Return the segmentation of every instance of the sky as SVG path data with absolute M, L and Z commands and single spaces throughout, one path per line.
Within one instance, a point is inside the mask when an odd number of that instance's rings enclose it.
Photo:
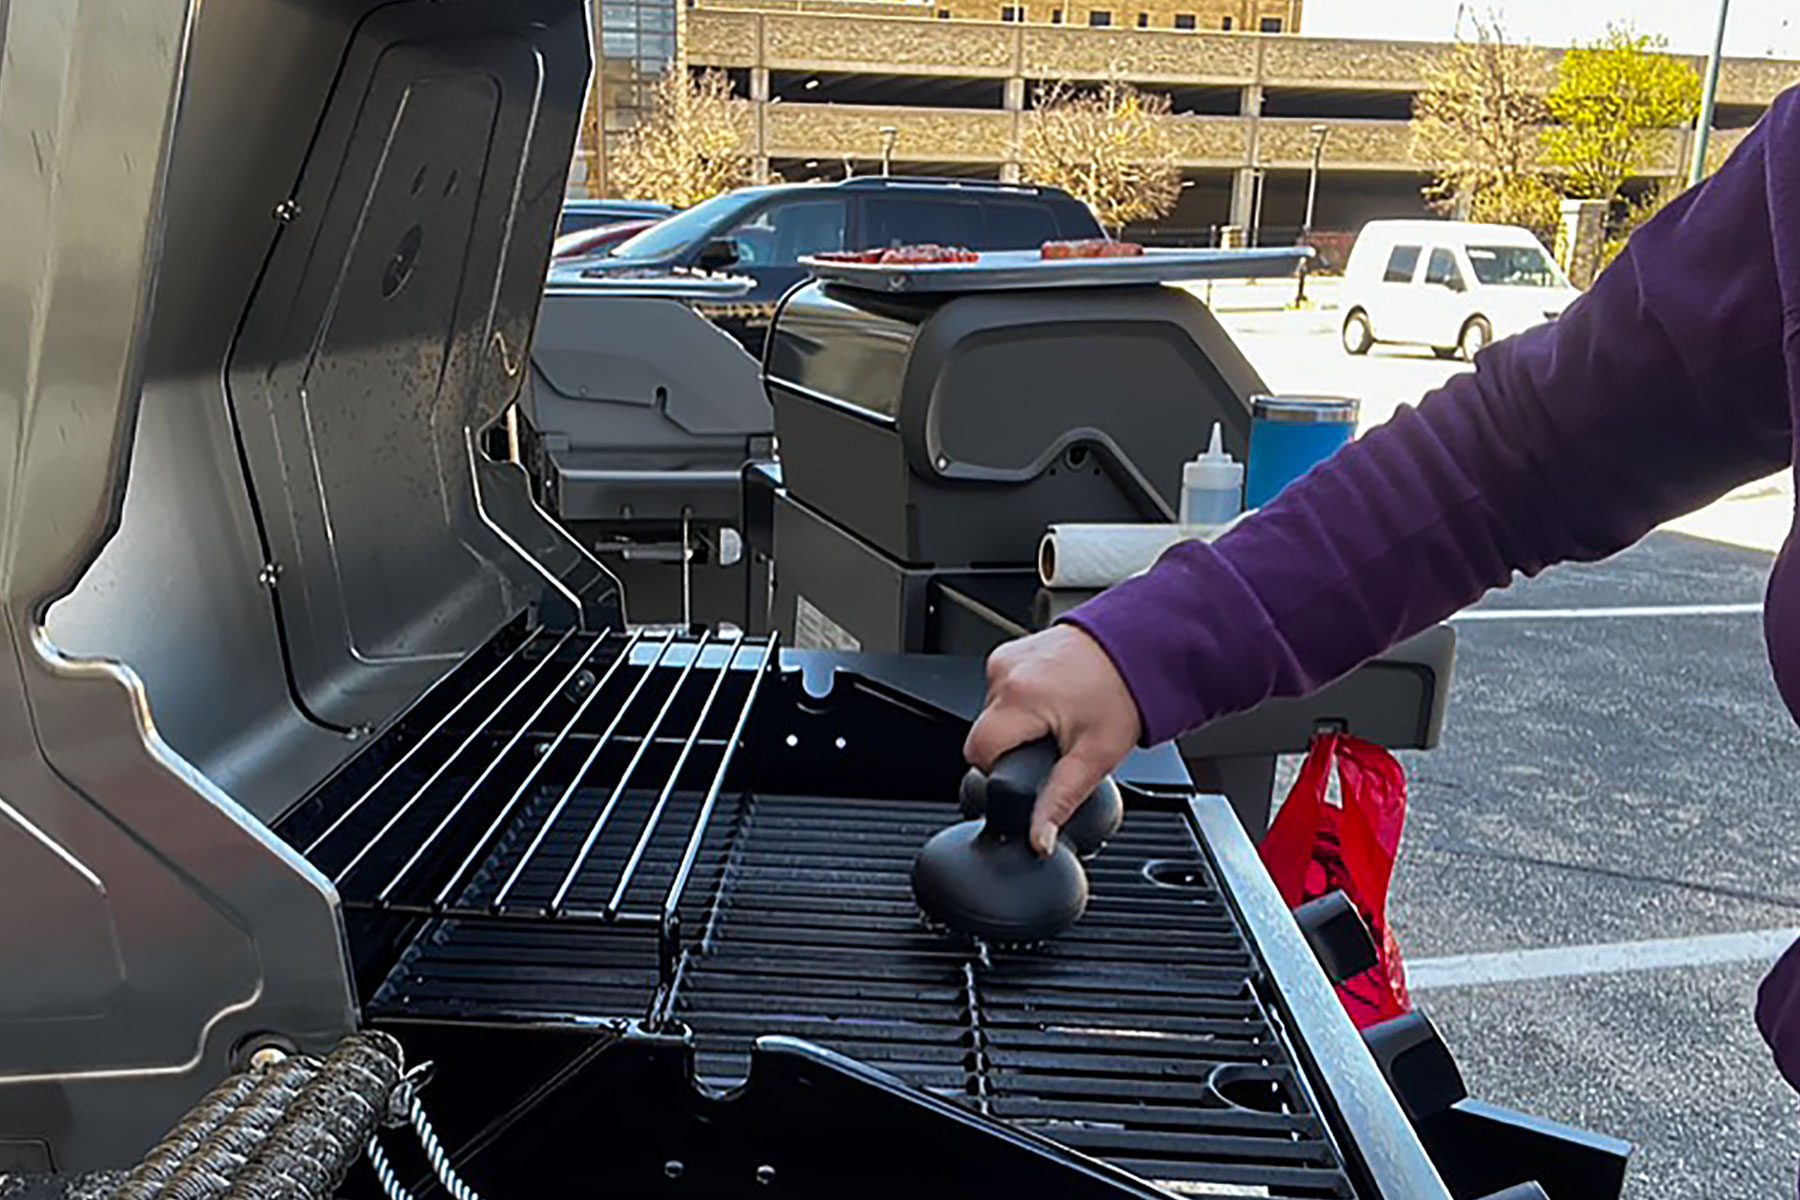
M 1717 0 L 1472 0 L 1305 0 L 1302 33 L 1329 36 L 1442 40 L 1454 37 L 1459 9 L 1499 13 L 1510 39 L 1551 47 L 1592 40 L 1604 33 L 1609 22 L 1627 21 L 1640 32 L 1664 35 L 1677 52 L 1707 53 L 1711 48 L 1718 12 Z M 1800 59 L 1800 5 L 1793 0 L 1731 0 L 1725 52 L 1732 55 Z

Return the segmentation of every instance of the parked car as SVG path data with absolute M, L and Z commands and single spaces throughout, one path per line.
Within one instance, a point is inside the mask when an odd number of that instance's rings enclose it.
M 1404 343 L 1427 346 L 1440 356 L 1470 358 L 1494 341 L 1558 317 L 1579 294 L 1534 234 L 1519 227 L 1442 221 L 1377 221 L 1364 227 L 1349 258 L 1342 291 L 1342 345 L 1352 355 L 1364 355 L 1376 343 Z
M 552 262 L 557 265 L 603 256 L 620 243 L 659 222 L 660 218 L 650 218 L 614 222 L 581 229 L 559 236 L 552 245 Z
M 564 201 L 558 228 L 559 237 L 598 226 L 633 220 L 659 220 L 678 211 L 672 206 L 658 202 L 618 200 L 574 199 Z
M 1046 241 L 1104 236 L 1090 209 L 1060 190 L 983 181 L 893 177 L 865 177 L 836 182 L 747 188 L 720 195 L 659 223 L 616 246 L 602 261 L 584 272 L 590 276 L 612 270 L 725 271 L 751 277 L 757 284 L 749 297 L 708 313 L 757 356 L 777 301 L 808 274 L 799 259 L 822 252 L 924 243 L 956 245 L 979 251 L 1035 248 Z

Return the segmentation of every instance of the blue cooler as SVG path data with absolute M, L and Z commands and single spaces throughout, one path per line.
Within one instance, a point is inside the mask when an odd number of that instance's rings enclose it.
M 1354 438 L 1361 404 L 1355 399 L 1319 397 L 1280 397 L 1264 395 L 1252 398 L 1252 421 L 1246 480 L 1245 508 L 1254 509 L 1264 505 L 1286 487 Z

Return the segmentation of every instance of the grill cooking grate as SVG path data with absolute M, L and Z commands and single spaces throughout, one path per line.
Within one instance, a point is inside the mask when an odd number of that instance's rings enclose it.
M 688 932 L 677 984 L 655 1007 L 693 1030 L 701 1074 L 717 1084 L 743 1077 L 751 1039 L 776 1032 L 809 1039 L 1163 1184 L 1204 1194 L 1344 1197 L 1352 1194 L 1332 1144 L 1251 981 L 1257 970 L 1181 813 L 1134 808 L 1120 837 L 1091 866 L 1095 899 L 1077 929 L 1035 952 L 959 947 L 920 926 L 907 875 L 918 845 L 954 814 L 947 802 L 845 800 L 757 794 L 728 799 L 711 822 L 680 915 Z M 657 961 L 640 942 L 573 925 L 502 928 L 455 919 L 436 924 L 403 959 L 374 1000 L 373 1011 L 560 1019 L 639 1015 L 657 980 Z M 582 821 L 571 818 L 537 850 L 549 877 Z M 680 826 L 702 798 L 677 794 L 666 818 Z M 589 811 L 605 797 L 581 792 L 569 807 Z M 653 855 L 666 866 L 676 861 L 671 848 Z
M 537 630 L 448 676 L 415 710 L 414 724 L 384 738 L 385 761 L 363 772 L 372 777 L 336 781 L 286 833 L 337 885 L 348 908 L 481 921 L 584 922 L 646 926 L 670 933 L 759 690 L 776 653 L 772 639 L 635 633 L 628 636 Z

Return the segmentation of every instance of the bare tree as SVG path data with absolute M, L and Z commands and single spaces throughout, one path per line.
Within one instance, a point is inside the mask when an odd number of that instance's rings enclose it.
M 656 200 L 684 208 L 754 180 L 754 160 L 744 134 L 743 101 L 734 97 L 726 74 L 716 71 L 692 73 L 677 64 L 669 69 L 655 87 L 649 114 L 622 138 L 616 162 L 612 165 L 610 182 L 617 193 L 637 199 Z
M 598 94 L 598 78 L 590 82 L 589 93 L 584 103 L 577 151 L 585 156 L 584 192 L 589 199 L 600 199 L 603 195 L 602 165 L 604 154 Z
M 1433 182 L 1426 189 L 1426 199 L 1467 219 L 1524 225 L 1547 237 L 1557 225 L 1560 196 L 1542 159 L 1541 130 L 1550 118 L 1538 57 L 1525 47 L 1509 44 L 1497 19 L 1471 17 L 1472 36 L 1459 41 L 1425 70 L 1424 86 L 1415 103 L 1412 127 L 1414 158 L 1433 172 Z
M 1040 90 L 1035 109 L 1024 118 L 1018 156 L 1025 180 L 1063 189 L 1090 206 L 1103 226 L 1116 233 L 1129 223 L 1157 218 L 1173 209 L 1180 192 L 1179 149 L 1169 124 L 1170 102 L 1166 96 L 1142 91 L 1114 77 L 1095 87 L 1081 88 L 1063 81 Z

